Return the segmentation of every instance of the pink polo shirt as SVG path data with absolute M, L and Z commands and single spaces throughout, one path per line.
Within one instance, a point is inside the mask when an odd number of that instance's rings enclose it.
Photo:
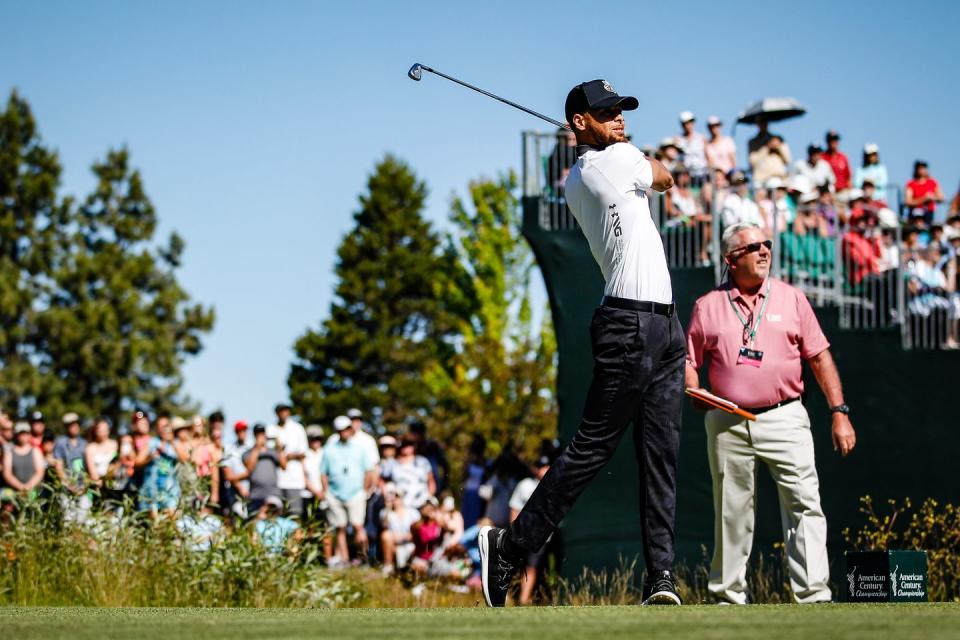
M 804 388 L 802 378 L 802 360 L 810 358 L 827 349 L 829 344 L 805 295 L 799 290 L 777 279 L 769 278 L 770 288 L 769 299 L 757 333 L 754 349 L 764 351 L 760 367 L 737 363 L 740 348 L 744 346 L 744 328 L 728 301 L 728 292 L 740 310 L 741 316 L 755 323 L 755 318 L 732 283 L 726 283 L 696 300 L 688 328 L 687 339 L 687 361 L 698 371 L 708 357 L 710 361 L 708 376 L 711 392 L 744 407 L 757 408 L 772 405 L 784 400 L 800 396 Z M 767 286 L 765 281 L 756 302 L 755 313 L 759 313 Z

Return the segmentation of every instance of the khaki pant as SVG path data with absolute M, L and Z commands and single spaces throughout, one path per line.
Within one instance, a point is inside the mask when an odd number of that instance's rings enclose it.
M 758 422 L 751 423 L 717 410 L 706 413 L 707 448 L 713 485 L 715 523 L 714 550 L 708 588 L 719 602 L 746 604 L 746 571 L 753 540 L 755 517 L 755 490 L 758 462 L 766 464 L 778 488 L 782 527 L 789 580 L 796 602 L 803 603 L 829 601 L 832 595 L 828 586 L 829 568 L 826 547 L 827 522 L 820 505 L 819 489 L 809 417 L 802 403 L 798 401 L 758 415 Z

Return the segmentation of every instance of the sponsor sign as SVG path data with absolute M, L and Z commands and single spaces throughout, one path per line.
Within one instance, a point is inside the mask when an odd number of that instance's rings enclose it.
M 845 601 L 850 602 L 927 602 L 927 560 L 926 553 L 922 551 L 881 551 L 879 552 L 846 552 L 845 557 Z

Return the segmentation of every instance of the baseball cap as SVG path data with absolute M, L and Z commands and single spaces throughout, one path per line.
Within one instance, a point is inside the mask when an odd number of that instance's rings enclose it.
M 174 432 L 187 428 L 192 428 L 192 423 L 184 418 L 179 416 L 174 416 L 171 420 L 171 427 Z
M 807 150 L 808 154 L 816 152 L 821 153 L 824 151 L 822 147 L 815 143 L 811 143 L 813 144 L 808 145 Z
M 14 430 L 14 434 L 25 433 L 31 433 L 31 428 L 29 423 L 23 421 L 19 421 L 15 423 Z
M 131 415 L 131 422 L 136 422 L 141 419 L 148 418 L 145 412 L 141 410 L 134 410 Z
M 351 419 L 344 415 L 341 415 L 336 417 L 333 421 L 333 426 L 336 431 L 340 432 L 352 426 L 352 422 Z
M 864 194 L 861 188 L 853 188 L 848 191 L 847 198 L 848 202 L 852 202 L 859 199 L 864 199 Z
M 253 430 L 254 435 L 256 435 L 260 433 L 266 433 L 266 427 L 262 423 L 258 423 L 254 425 Z
M 79 416 L 76 412 L 68 412 L 62 416 L 62 421 L 65 426 L 70 424 L 77 423 L 81 420 Z
M 748 182 L 748 181 L 744 172 L 738 169 L 734 169 L 729 172 L 728 178 L 731 184 L 744 184 Z
M 283 503 L 280 497 L 272 495 L 265 497 L 264 502 L 264 506 L 271 506 L 279 509 L 283 509 Z
M 690 111 L 682 111 L 679 115 L 679 119 L 680 123 L 685 123 L 689 121 L 695 121 L 695 115 Z
M 832 129 L 826 133 L 826 139 L 828 142 L 832 140 L 840 140 L 841 138 L 840 134 L 836 130 Z
M 811 180 L 807 177 L 801 174 L 796 174 L 791 176 L 788 182 L 788 190 L 802 193 L 806 193 L 812 190 L 814 186 Z
M 672 146 L 672 147 L 679 148 L 679 145 L 675 137 L 668 136 L 664 138 L 660 141 L 660 148 L 664 148 Z
M 802 194 L 799 199 L 801 203 L 806 204 L 817 201 L 819 199 L 820 195 L 817 190 L 812 190 Z
M 398 443 L 396 439 L 392 436 L 388 435 L 384 435 L 379 438 L 378 442 L 379 446 L 384 447 L 396 447 Z
M 709 115 L 706 121 L 708 125 L 716 125 L 723 124 L 721 120 L 718 116 L 714 115 Z
M 361 410 L 356 408 L 352 408 L 347 411 L 346 416 L 352 419 L 362 418 L 363 414 Z
M 864 154 L 874 154 L 879 152 L 879 146 L 875 143 L 865 143 L 863 150 Z
M 278 403 L 275 407 L 275 413 L 282 411 L 280 410 L 292 411 L 292 409 L 290 405 L 286 403 Z
M 234 425 L 234 431 L 240 431 L 248 429 L 249 426 L 246 420 L 237 420 Z
M 572 88 L 568 94 L 565 103 L 565 113 L 567 121 L 571 122 L 574 114 L 596 109 L 607 108 L 618 106 L 624 110 L 635 110 L 640 104 L 635 97 L 619 95 L 608 81 L 600 79 L 581 83 Z
M 305 430 L 308 440 L 323 439 L 325 436 L 323 428 L 319 425 L 314 424 L 306 427 Z
M 30 419 L 32 422 L 36 422 L 43 421 L 43 416 L 42 412 L 38 411 L 31 412 Z
M 765 189 L 770 190 L 774 190 L 780 188 L 784 188 L 785 186 L 782 179 L 777 176 L 772 176 L 765 181 L 763 185 Z

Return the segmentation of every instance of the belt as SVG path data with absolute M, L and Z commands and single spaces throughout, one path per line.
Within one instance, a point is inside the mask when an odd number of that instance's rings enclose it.
M 649 301 L 642 301 L 608 296 L 604 296 L 601 301 L 602 306 L 626 310 L 646 312 L 671 317 L 675 314 L 675 303 L 667 304 Z
M 743 410 L 756 415 L 761 414 L 797 401 L 801 400 L 801 397 L 795 397 L 781 401 L 775 404 L 763 407 L 753 408 L 739 407 Z

